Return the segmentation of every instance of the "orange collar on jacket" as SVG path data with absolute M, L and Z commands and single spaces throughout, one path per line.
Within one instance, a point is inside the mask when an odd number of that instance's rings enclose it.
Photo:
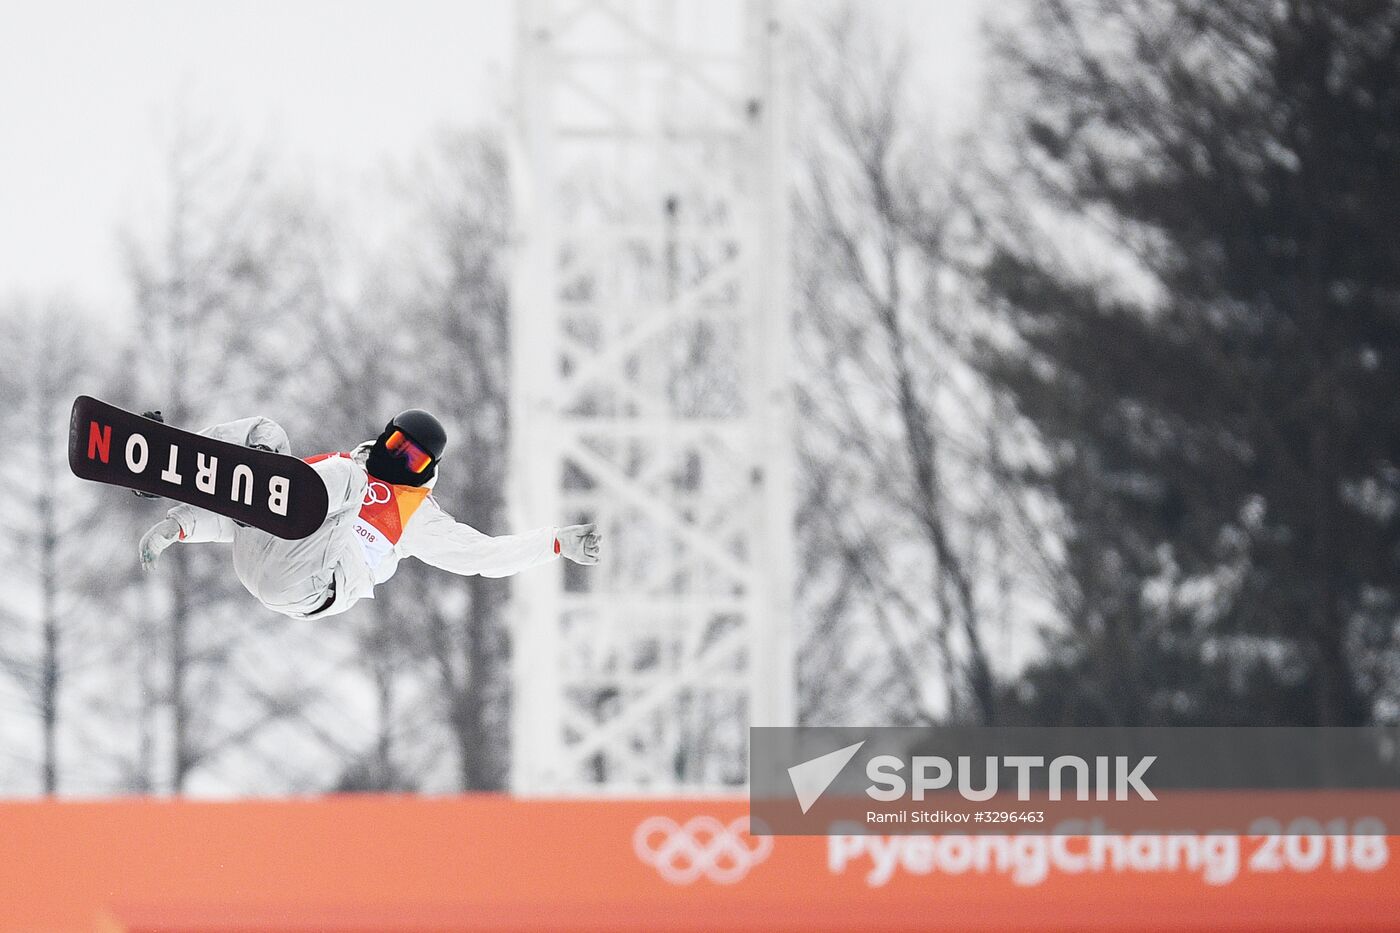
M 430 487 L 389 484 L 370 475 L 359 515 L 361 520 L 371 525 L 388 539 L 390 543 L 397 545 L 409 520 L 430 494 Z M 304 459 L 309 464 L 333 457 L 342 457 L 353 459 L 351 453 L 335 452 L 317 455 Z

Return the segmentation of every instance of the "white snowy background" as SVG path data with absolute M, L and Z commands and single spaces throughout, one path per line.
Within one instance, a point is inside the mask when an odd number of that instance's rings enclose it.
M 376 432 L 389 413 L 407 404 L 444 406 L 451 428 L 504 400 L 504 362 L 496 358 L 479 381 L 461 370 L 474 364 L 442 337 L 464 318 L 488 360 L 500 346 L 508 211 L 502 156 L 515 36 L 510 4 L 328 2 L 35 4 L 0 2 L 0 311 L 5 334 L 4 425 L 11 440 L 0 462 L 7 485 L 30 489 L 5 512 L 4 599 L 0 609 L 0 789 L 13 794 L 186 793 L 196 795 L 280 794 L 377 787 L 436 791 L 503 785 L 506 756 L 504 639 L 467 607 L 504 601 L 508 591 L 495 582 L 469 589 L 409 571 L 349 615 L 326 625 L 300 625 L 263 611 L 236 587 L 223 548 L 180 555 L 149 578 L 136 570 L 134 541 L 163 508 L 73 480 L 62 463 L 62 413 L 74 394 L 87 392 L 195 425 L 259 411 L 286 424 L 299 451 L 344 448 Z M 951 145 L 975 112 L 980 78 L 979 2 L 883 2 L 858 16 L 872 51 L 907 33 L 918 92 L 908 110 L 941 145 Z M 441 486 L 464 521 L 499 528 L 501 441 L 470 456 L 476 481 L 463 490 L 448 467 Z M 816 30 L 840 9 L 798 5 L 802 27 Z M 491 443 L 490 414 L 475 439 Z
M 1357 724 L 1400 717 L 1400 414 L 1393 222 L 1400 134 L 1400 6 L 1300 1 L 883 0 L 846 5 L 793 1 L 797 84 L 791 169 L 797 380 L 798 717 L 807 724 L 962 722 L 1096 724 Z M 261 412 L 285 424 L 299 453 L 350 448 L 408 405 L 435 410 L 453 438 L 436 495 L 453 515 L 489 533 L 504 533 L 511 213 L 505 154 L 515 35 L 510 3 L 132 0 L 102 4 L 0 0 L 0 674 L 0 793 L 253 795 L 503 789 L 509 768 L 509 585 L 406 565 L 377 598 L 332 621 L 300 625 L 260 609 L 235 582 L 224 548 L 172 548 L 154 575 L 138 570 L 134 544 L 163 507 L 73 479 L 64 462 L 68 405 L 84 392 L 191 427 Z

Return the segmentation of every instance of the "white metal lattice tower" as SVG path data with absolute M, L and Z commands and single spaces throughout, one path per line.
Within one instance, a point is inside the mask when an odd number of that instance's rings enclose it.
M 513 790 L 523 794 L 734 792 L 747 781 L 747 726 L 789 724 L 793 719 L 791 394 L 789 354 L 784 33 L 774 0 L 522 0 L 519 9 L 519 87 L 512 165 L 517 237 L 513 283 L 512 519 L 518 523 L 599 520 L 606 561 L 590 569 L 560 562 L 514 580 Z

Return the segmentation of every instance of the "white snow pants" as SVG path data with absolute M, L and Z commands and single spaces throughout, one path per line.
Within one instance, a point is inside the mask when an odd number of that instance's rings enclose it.
M 327 519 L 317 531 L 301 540 L 286 540 L 194 506 L 180 504 L 167 513 L 180 524 L 183 542 L 232 541 L 235 572 L 245 589 L 268 608 L 294 618 L 322 618 L 343 612 L 362 596 L 372 592 L 373 581 L 353 531 L 353 522 L 362 504 L 368 477 L 363 468 L 344 457 L 329 457 L 312 465 L 327 487 L 329 503 Z M 198 433 L 243 446 L 259 445 L 290 455 L 290 445 L 285 431 L 273 420 L 257 417 L 216 425 Z M 324 605 L 334 585 L 334 595 L 329 605 Z

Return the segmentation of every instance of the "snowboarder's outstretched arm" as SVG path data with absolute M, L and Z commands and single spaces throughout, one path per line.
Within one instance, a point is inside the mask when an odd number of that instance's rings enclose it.
M 438 568 L 465 575 L 477 574 L 489 577 L 505 577 L 545 562 L 562 555 L 579 563 L 597 563 L 600 550 L 600 536 L 592 533 L 592 526 L 546 527 L 516 535 L 490 536 L 455 520 L 429 497 L 413 516 L 400 542 L 400 551 Z
M 232 542 L 236 527 L 232 519 L 188 504 L 182 504 L 169 510 L 167 517 L 153 526 L 144 534 L 139 543 L 138 552 L 143 569 L 149 570 L 153 569 L 161 553 L 175 543 Z

